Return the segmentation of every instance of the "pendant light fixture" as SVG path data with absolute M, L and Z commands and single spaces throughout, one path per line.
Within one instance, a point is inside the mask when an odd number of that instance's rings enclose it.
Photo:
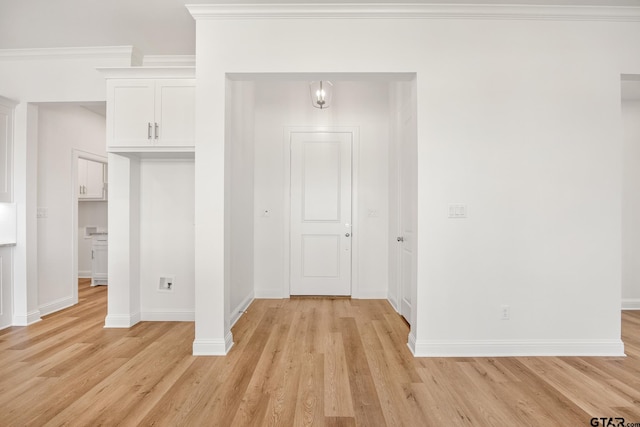
M 310 92 L 312 104 L 315 108 L 321 109 L 325 109 L 329 107 L 331 102 L 333 85 L 330 81 L 314 81 L 310 83 Z

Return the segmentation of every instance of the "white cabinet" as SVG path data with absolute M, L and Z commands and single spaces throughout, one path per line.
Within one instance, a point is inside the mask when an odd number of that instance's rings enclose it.
M 13 197 L 12 193 L 13 187 L 12 179 L 13 175 L 13 127 L 15 102 L 4 97 L 0 97 L 0 202 L 11 202 Z
M 92 262 L 92 279 L 91 284 L 92 286 L 101 285 L 106 285 L 108 282 L 108 244 L 107 235 L 97 235 L 92 238 L 92 248 L 91 252 Z
M 106 200 L 105 176 L 106 170 L 104 163 L 82 158 L 78 158 L 78 200 Z
M 107 139 L 108 151 L 115 152 L 148 151 L 183 151 L 187 148 L 193 149 L 195 125 L 195 80 L 182 78 L 168 79 L 150 79 L 146 78 L 126 79 L 116 79 L 112 78 L 107 80 Z

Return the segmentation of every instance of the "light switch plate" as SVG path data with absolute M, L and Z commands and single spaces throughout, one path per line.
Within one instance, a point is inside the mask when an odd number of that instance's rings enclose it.
M 451 218 L 467 218 L 467 206 L 463 204 L 450 204 L 449 206 L 448 213 L 448 217 Z

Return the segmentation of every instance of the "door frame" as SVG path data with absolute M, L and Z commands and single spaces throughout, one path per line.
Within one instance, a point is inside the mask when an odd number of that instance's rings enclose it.
M 322 126 L 288 126 L 283 129 L 283 138 L 284 174 L 283 179 L 285 191 L 283 217 L 284 221 L 283 234 L 284 249 L 283 258 L 283 283 L 282 294 L 284 298 L 290 297 L 291 265 L 291 251 L 290 242 L 291 216 L 290 212 L 291 206 L 291 133 L 352 133 L 352 190 L 351 205 L 352 224 L 351 231 L 352 235 L 351 248 L 351 297 L 358 298 L 360 294 L 359 285 L 359 239 L 358 216 L 358 187 L 360 143 L 359 139 L 359 127 L 353 126 L 326 127 Z

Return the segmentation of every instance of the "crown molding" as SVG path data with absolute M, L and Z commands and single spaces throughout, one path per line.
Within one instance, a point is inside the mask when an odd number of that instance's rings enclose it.
M 489 4 L 472 5 L 468 4 L 363 3 L 341 4 L 315 4 L 193 4 L 185 6 L 196 20 L 255 19 L 475 19 L 498 20 L 541 20 L 564 21 L 595 21 L 640 22 L 640 7 L 632 6 L 606 6 Z
M 173 78 L 195 78 L 195 66 L 180 66 L 158 67 L 148 67 L 112 67 L 96 68 L 106 79 L 113 78 L 139 79 L 156 78 L 164 78 L 168 79 Z
M 128 61 L 133 65 L 142 64 L 142 55 L 134 46 L 101 46 L 99 47 L 80 47 L 58 48 L 39 48 L 17 49 L 0 49 L 0 60 L 50 59 L 86 59 L 90 58 L 105 59 L 120 59 Z
M 19 103 L 20 102 L 9 98 L 3 97 L 5 96 L 0 96 L 0 106 L 7 106 L 11 108 L 12 108 L 18 105 Z

